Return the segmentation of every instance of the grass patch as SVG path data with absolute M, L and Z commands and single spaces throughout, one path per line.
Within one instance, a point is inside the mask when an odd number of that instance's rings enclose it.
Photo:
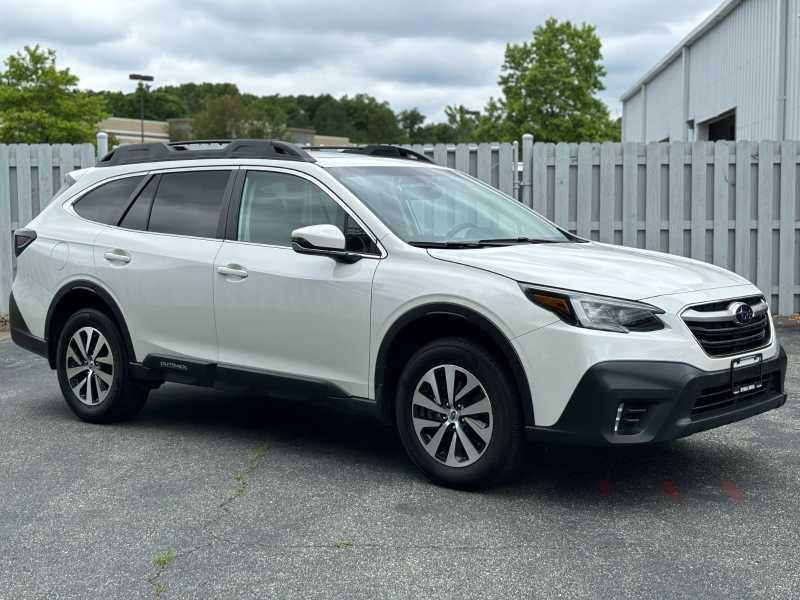
M 237 498 L 241 496 L 245 493 L 247 486 L 247 481 L 243 473 L 239 471 L 235 471 L 232 476 L 234 483 L 233 497 Z
M 168 566 L 175 557 L 177 552 L 173 549 L 170 549 L 166 551 L 158 554 L 153 558 L 152 563 L 156 566 L 162 569 Z
M 254 472 L 267 451 L 266 445 L 262 445 L 251 452 L 248 458 L 247 465 L 243 471 L 236 471 L 231 475 L 234 483 L 234 488 L 230 497 L 222 504 L 226 504 L 232 500 L 241 497 L 246 492 L 248 485 L 248 476 Z

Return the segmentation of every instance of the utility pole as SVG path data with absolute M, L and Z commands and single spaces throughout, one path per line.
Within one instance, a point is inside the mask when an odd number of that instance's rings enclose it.
M 144 143 L 144 91 L 145 93 L 144 82 L 154 82 L 154 76 L 139 74 L 130 74 L 128 79 L 139 81 L 138 85 L 140 89 L 140 116 L 141 124 L 140 133 L 141 137 L 140 139 L 141 143 Z

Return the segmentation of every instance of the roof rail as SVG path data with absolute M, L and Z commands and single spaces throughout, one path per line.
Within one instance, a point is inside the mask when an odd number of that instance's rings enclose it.
M 303 149 L 287 142 L 274 140 L 236 139 L 216 139 L 212 140 L 195 140 L 167 143 L 160 142 L 156 143 L 124 145 L 114 149 L 97 162 L 96 167 L 106 167 L 140 163 L 180 160 L 190 160 L 236 158 L 248 158 L 311 162 L 316 162 L 314 158 Z M 206 145 L 220 145 L 216 148 L 208 148 L 192 149 L 191 146 L 203 146 Z
M 308 146 L 304 147 L 305 150 L 314 151 L 335 151 L 343 153 L 371 156 L 412 160 L 431 163 L 435 164 L 433 160 L 424 154 L 417 152 L 401 146 L 389 145 L 365 145 L 361 146 Z

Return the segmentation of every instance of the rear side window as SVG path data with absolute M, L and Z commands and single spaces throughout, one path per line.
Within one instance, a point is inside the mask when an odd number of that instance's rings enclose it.
M 217 236 L 217 231 L 226 188 L 231 171 L 200 171 L 163 174 L 151 208 L 148 230 L 154 232 L 212 238 Z
M 152 177 L 140 192 L 137 197 L 128 209 L 119 225 L 124 228 L 138 230 L 146 230 L 150 208 L 160 177 L 156 175 Z
M 143 179 L 142 175 L 115 180 L 100 186 L 87 193 L 73 205 L 75 212 L 82 217 L 95 222 L 111 225 L 116 225 L 127 207 L 131 195 Z

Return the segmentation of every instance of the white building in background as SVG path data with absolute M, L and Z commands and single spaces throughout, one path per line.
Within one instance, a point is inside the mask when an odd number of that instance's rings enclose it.
M 622 141 L 767 140 L 800 140 L 800 0 L 727 0 L 623 95 Z

